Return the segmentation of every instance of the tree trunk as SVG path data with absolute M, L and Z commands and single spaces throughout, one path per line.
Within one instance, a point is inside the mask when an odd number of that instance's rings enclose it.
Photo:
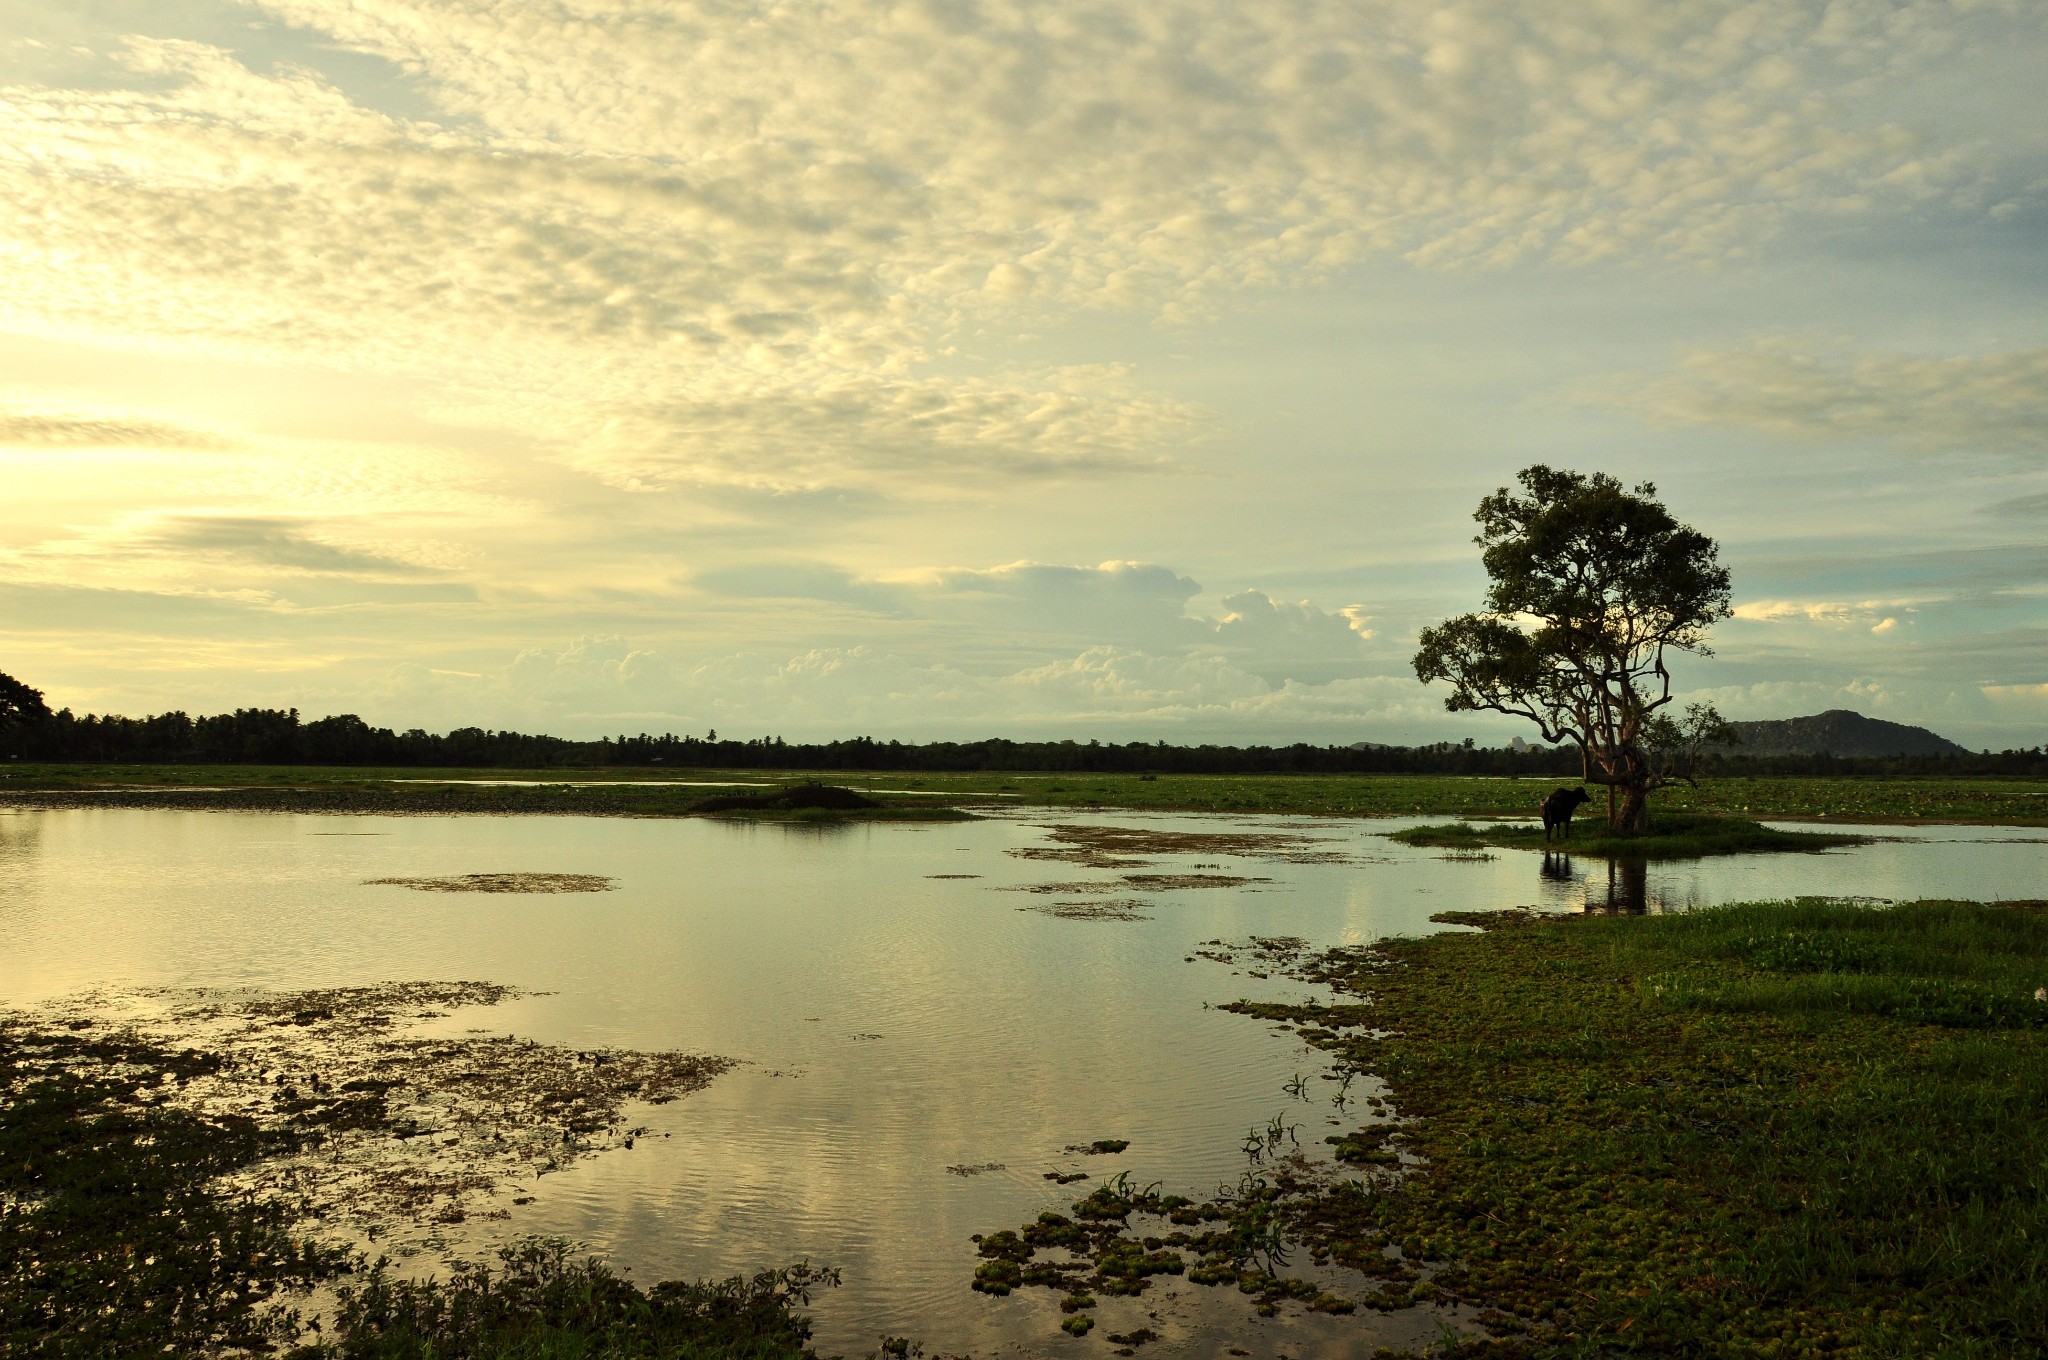
M 1648 793 L 1643 781 L 1635 780 L 1623 786 L 1619 805 L 1610 815 L 1610 830 L 1627 834 L 1640 834 L 1648 831 Z

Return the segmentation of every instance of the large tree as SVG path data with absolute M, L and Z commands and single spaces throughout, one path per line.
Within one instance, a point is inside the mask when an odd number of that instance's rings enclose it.
M 1453 686 L 1445 706 L 1454 711 L 1492 710 L 1530 719 L 1549 743 L 1573 742 L 1581 754 L 1585 782 L 1609 788 L 1609 826 L 1620 831 L 1645 830 L 1650 791 L 1675 779 L 1691 780 L 1691 760 L 1703 743 L 1727 739 L 1728 728 L 1710 706 L 1693 705 L 1681 720 L 1662 712 L 1673 700 L 1668 662 L 1673 651 L 1707 655 L 1707 628 L 1730 614 L 1730 579 L 1712 539 L 1673 519 L 1647 481 L 1630 490 L 1607 474 L 1585 475 L 1536 465 L 1519 473 L 1520 493 L 1505 487 L 1482 500 L 1475 516 L 1490 586 L 1484 609 L 1423 630 L 1414 663 L 1419 679 Z
M 5 673 L 0 671 L 0 755 L 14 755 L 17 737 L 22 729 L 46 720 L 51 716 L 41 692 Z

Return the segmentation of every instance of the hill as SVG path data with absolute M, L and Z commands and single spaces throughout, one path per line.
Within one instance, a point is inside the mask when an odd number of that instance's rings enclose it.
M 1969 755 L 1969 750 L 1927 729 L 1871 718 L 1849 710 L 1830 710 L 1819 714 L 1789 719 L 1736 722 L 1731 725 L 1741 734 L 1741 744 L 1733 752 L 1745 756 L 1825 755 L 1849 758 L 1912 756 Z

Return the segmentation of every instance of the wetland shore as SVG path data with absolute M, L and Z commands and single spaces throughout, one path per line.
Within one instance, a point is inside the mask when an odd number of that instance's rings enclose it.
M 1435 815 L 1455 817 L 1529 817 L 1558 779 L 1440 775 L 1188 775 L 952 773 L 830 771 L 559 769 L 436 769 L 231 765 L 12 764 L 0 771 L 0 805 L 181 807 L 306 812 L 463 814 L 526 813 L 628 816 L 688 816 L 706 798 L 722 792 L 756 793 L 811 780 L 851 787 L 883 802 L 892 816 L 914 816 L 919 809 L 1013 806 L 1356 817 Z M 1718 779 L 1659 791 L 1651 812 L 1722 815 L 1767 820 L 1876 824 L 2048 825 L 2048 780 L 2024 777 L 1830 777 L 1785 776 Z M 1580 823 L 1597 820 L 1597 808 L 1588 808 Z

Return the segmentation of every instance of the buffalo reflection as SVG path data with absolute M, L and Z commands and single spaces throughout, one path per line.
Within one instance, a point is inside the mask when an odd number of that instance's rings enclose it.
M 1575 871 L 1572 858 L 1568 853 L 1545 851 L 1542 858 L 1538 876 L 1548 884 L 1570 885 L 1583 882 L 1585 893 L 1581 907 L 1584 912 L 1617 915 L 1640 915 L 1661 910 L 1662 904 L 1651 896 L 1648 885 L 1648 866 L 1645 860 L 1606 860 L 1604 895 L 1591 874 L 1582 879 Z

